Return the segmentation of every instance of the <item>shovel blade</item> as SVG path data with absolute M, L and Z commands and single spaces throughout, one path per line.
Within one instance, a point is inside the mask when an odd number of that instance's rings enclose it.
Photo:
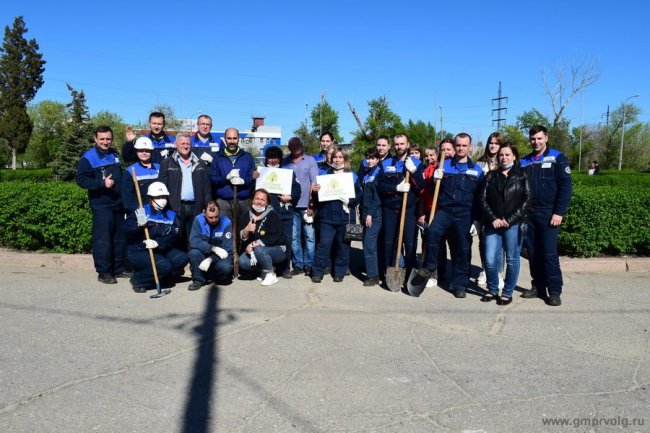
M 169 289 L 163 289 L 158 292 L 152 295 L 150 295 L 150 298 L 155 299 L 155 298 L 159 298 L 167 295 L 171 293 L 171 290 Z
M 428 281 L 431 275 L 431 271 L 424 269 L 419 269 L 411 272 L 409 279 L 407 283 L 407 290 L 410 295 L 414 297 L 419 297 L 425 289 Z
M 390 267 L 386 269 L 386 283 L 389 289 L 393 292 L 398 292 L 403 288 L 405 279 L 405 270 L 398 267 Z

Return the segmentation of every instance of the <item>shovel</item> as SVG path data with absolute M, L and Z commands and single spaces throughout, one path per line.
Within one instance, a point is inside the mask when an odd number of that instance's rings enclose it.
M 401 269 L 399 266 L 400 256 L 403 238 L 403 233 L 408 192 L 404 192 L 403 195 L 399 231 L 395 263 L 395 267 L 388 267 L 386 270 L 386 283 L 389 289 L 394 292 L 400 291 L 404 285 L 405 277 L 405 269 Z M 407 171 L 405 178 L 405 183 L 409 184 L 410 176 L 410 172 Z
M 153 299 L 159 298 L 168 294 L 171 293 L 171 289 L 161 289 L 160 283 L 155 262 L 153 251 L 152 249 L 148 249 L 149 254 L 151 262 L 153 274 L 156 285 L 157 293 L 149 296 Z M 135 172 L 135 168 L 132 168 L 132 176 L 137 197 L 139 206 L 141 208 L 143 208 L 142 200 L 136 174 Z M 144 227 L 145 238 L 148 240 L 150 239 L 148 229 L 146 225 Z
M 426 285 L 432 272 L 424 268 L 427 248 L 424 241 L 424 237 L 422 237 L 423 242 L 422 246 L 421 263 L 421 269 L 413 270 L 410 275 L 407 284 L 407 290 L 410 295 L 414 297 L 419 297 L 426 287 Z M 435 184 L 434 195 L 431 209 L 428 221 L 428 225 L 431 225 L 434 218 L 440 187 L 440 179 L 436 179 Z M 439 168 L 444 166 L 445 155 L 442 152 Z

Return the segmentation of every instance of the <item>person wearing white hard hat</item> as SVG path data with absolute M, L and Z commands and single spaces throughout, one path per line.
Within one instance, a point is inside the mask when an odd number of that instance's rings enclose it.
M 140 191 L 141 197 L 145 197 L 149 185 L 158 179 L 160 168 L 160 164 L 152 162 L 153 144 L 150 138 L 146 137 L 140 137 L 135 141 L 134 148 L 138 161 L 127 167 L 122 176 L 121 191 L 123 204 L 128 213 L 133 211 L 139 207 L 133 180 L 133 170 L 135 170 L 135 174 Z
M 127 258 L 133 266 L 133 274 L 131 280 L 132 289 L 137 293 L 142 293 L 155 288 L 155 281 L 151 262 L 148 250 L 153 250 L 157 273 L 162 286 L 172 286 L 175 276 L 180 276 L 189 261 L 187 254 L 175 247 L 179 231 L 177 215 L 168 205 L 169 191 L 163 183 L 158 181 L 150 184 L 147 190 L 148 203 L 132 212 L 125 221 L 128 241 L 127 248 Z M 148 227 L 149 238 L 147 239 L 144 232 L 143 227 Z

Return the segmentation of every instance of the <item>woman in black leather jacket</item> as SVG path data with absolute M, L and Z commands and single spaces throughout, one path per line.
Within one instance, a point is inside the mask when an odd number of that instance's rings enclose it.
M 520 261 L 521 234 L 520 227 L 530 206 L 531 200 L 531 192 L 528 180 L 520 166 L 518 160 L 519 156 L 516 148 L 509 143 L 503 143 L 498 152 L 499 169 L 488 173 L 481 197 L 486 238 L 485 242 L 487 286 L 489 292 L 481 300 L 486 303 L 496 298 L 498 305 L 506 305 L 511 302 L 514 289 L 519 275 Z M 498 293 L 499 259 L 505 250 L 507 268 L 504 287 L 500 297 Z

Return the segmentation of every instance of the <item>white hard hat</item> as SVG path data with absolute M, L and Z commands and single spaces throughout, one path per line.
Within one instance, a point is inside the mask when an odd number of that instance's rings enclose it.
M 148 150 L 153 151 L 154 149 L 153 144 L 150 138 L 146 137 L 139 137 L 136 141 L 134 145 L 134 149 L 139 150 Z
M 154 182 L 149 185 L 147 192 L 147 195 L 153 197 L 164 196 L 168 196 L 169 192 L 165 184 L 161 182 Z

